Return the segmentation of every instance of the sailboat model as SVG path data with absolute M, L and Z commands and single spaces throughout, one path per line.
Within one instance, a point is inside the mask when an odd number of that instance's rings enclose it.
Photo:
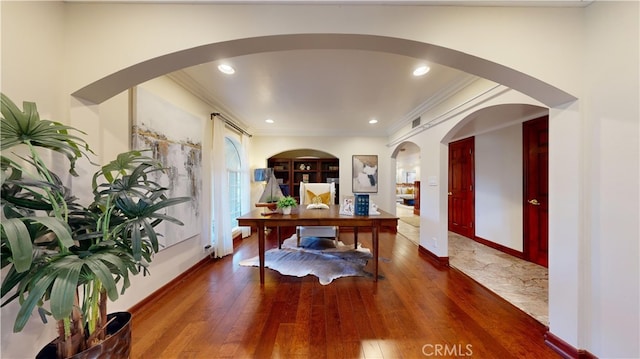
M 272 210 L 275 210 L 277 201 L 284 196 L 278 184 L 277 180 L 273 171 L 269 171 L 269 177 L 267 183 L 258 203 L 257 202 L 256 207 L 267 207 Z

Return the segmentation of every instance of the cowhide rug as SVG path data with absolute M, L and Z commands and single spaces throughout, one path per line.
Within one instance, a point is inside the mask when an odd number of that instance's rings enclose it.
M 275 270 L 284 275 L 303 277 L 310 274 L 318 277 L 321 284 L 326 285 L 338 278 L 350 276 L 361 276 L 370 277 L 373 275 L 364 270 L 368 260 L 373 258 L 370 250 L 359 245 L 358 249 L 354 249 L 352 245 L 346 245 L 339 241 L 336 246 L 335 242 L 331 239 L 311 237 L 302 238 L 300 247 L 296 247 L 296 238 L 294 234 L 292 237 L 285 240 L 282 245 L 282 249 L 270 249 L 265 252 L 265 267 Z M 240 261 L 240 266 L 259 266 L 259 260 L 257 256 L 252 258 Z

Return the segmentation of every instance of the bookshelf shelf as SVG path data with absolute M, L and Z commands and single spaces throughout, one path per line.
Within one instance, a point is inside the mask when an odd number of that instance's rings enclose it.
M 273 169 L 274 173 L 280 184 L 291 190 L 289 194 L 293 196 L 299 201 L 300 182 L 312 183 L 321 182 L 336 182 L 336 193 L 335 202 L 337 205 L 339 198 L 339 171 L 340 167 L 338 158 L 317 158 L 312 159 L 288 158 L 281 158 L 273 157 L 268 159 L 268 167 Z

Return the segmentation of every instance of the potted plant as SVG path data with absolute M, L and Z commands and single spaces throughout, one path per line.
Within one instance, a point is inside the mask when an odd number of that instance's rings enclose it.
M 44 158 L 51 153 L 63 154 L 68 160 L 69 173 L 76 176 L 75 165 L 78 159 L 92 153 L 85 141 L 77 135 L 80 131 L 56 122 L 40 120 L 35 103 L 25 102 L 22 111 L 5 94 L 1 94 L 1 191 L 2 221 L 0 225 L 2 269 L 9 267 L 1 285 L 2 305 L 17 299 L 20 305 L 14 325 L 14 332 L 21 332 L 35 308 L 46 323 L 46 316 L 52 316 L 58 323 L 58 337 L 55 341 L 57 358 L 66 358 L 98 346 L 107 337 L 108 327 L 114 325 L 107 322 L 107 298 L 113 301 L 130 286 L 129 275 L 145 274 L 154 254 L 159 250 L 158 235 L 155 228 L 162 220 L 181 225 L 178 220 L 163 213 L 166 208 L 190 200 L 189 198 L 166 198 L 167 189 L 150 180 L 152 173 L 163 170 L 159 162 L 137 150 L 118 155 L 117 159 L 101 167 L 92 177 L 93 199 L 87 206 L 81 205 L 61 180 L 48 166 Z M 129 347 L 119 353 L 128 357 Z
M 284 196 L 279 199 L 277 203 L 277 208 L 283 209 L 282 210 L 283 214 L 288 215 L 291 213 L 291 208 L 296 207 L 297 203 L 295 199 L 291 196 Z

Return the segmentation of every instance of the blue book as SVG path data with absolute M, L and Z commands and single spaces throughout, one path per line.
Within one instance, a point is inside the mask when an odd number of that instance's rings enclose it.
M 369 195 L 367 194 L 354 194 L 354 213 L 355 215 L 368 216 L 369 212 Z

